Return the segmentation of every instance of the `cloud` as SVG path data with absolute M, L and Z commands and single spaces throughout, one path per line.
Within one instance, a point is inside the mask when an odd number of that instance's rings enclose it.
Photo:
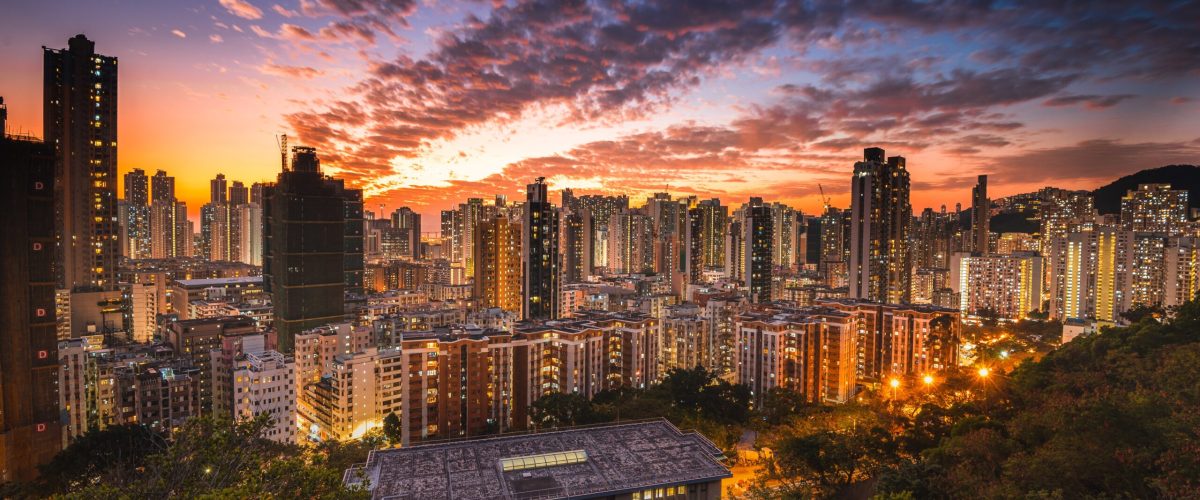
M 170 31 L 173 35 L 182 39 L 187 37 L 186 33 L 178 29 L 174 29 Z
M 278 4 L 274 4 L 271 9 L 283 17 L 289 18 L 298 17 L 300 13 L 290 9 L 288 9 Z
M 249 29 L 259 37 L 271 39 L 277 37 L 275 35 L 257 25 L 251 25 Z
M 245 0 L 219 0 L 220 5 L 224 7 L 229 12 L 235 16 L 250 20 L 257 20 L 262 18 L 262 10 Z
M 1112 139 L 1093 139 L 1070 145 L 1032 149 L 1011 155 L 997 157 L 991 167 L 1000 181 L 1015 182 L 1066 182 L 1083 179 L 1108 181 L 1113 178 L 1143 169 L 1172 164 L 1193 164 L 1200 155 L 1200 144 L 1183 142 L 1150 142 L 1130 143 Z
M 1113 107 L 1123 101 L 1136 97 L 1135 95 L 1129 94 L 1108 95 L 1106 96 L 1087 94 L 1078 94 L 1076 95 L 1066 95 L 1054 97 L 1043 102 L 1045 106 L 1055 107 L 1066 106 L 1070 106 L 1081 104 L 1090 109 L 1105 109 Z
M 323 71 L 307 66 L 298 66 L 280 65 L 268 60 L 265 64 L 259 67 L 259 71 L 265 74 L 295 78 L 308 79 L 323 75 Z
M 347 18 L 370 18 L 388 22 L 395 22 L 407 26 L 407 17 L 415 12 L 417 5 L 416 0 L 300 0 L 301 12 L 310 17 L 317 17 L 329 15 L 335 15 Z
M 207 38 L 213 43 L 221 43 L 223 42 L 223 38 L 221 35 L 217 34 L 212 34 Z
M 1200 75 L 1200 8 L 1193 2 L 1102 2 L 1082 6 L 1068 2 L 909 0 L 761 0 L 727 1 L 533 0 L 494 3 L 489 14 L 466 15 L 457 25 L 431 27 L 432 48 L 421 56 L 409 51 L 384 60 L 363 49 L 369 69 L 337 97 L 309 103 L 284 117 L 302 140 L 319 148 L 329 164 L 381 191 L 427 196 L 441 188 L 400 184 L 392 165 L 419 164 L 432 146 L 485 127 L 502 127 L 544 110 L 562 110 L 560 126 L 618 125 L 627 120 L 653 117 L 707 82 L 748 72 L 786 51 L 792 55 L 764 78 L 791 80 L 740 103 L 723 125 L 685 123 L 582 145 L 557 154 L 513 163 L 495 177 L 450 183 L 456 190 L 520 188 L 539 167 L 564 180 L 612 176 L 613 182 L 645 187 L 681 174 L 698 186 L 730 169 L 818 173 L 812 163 L 875 144 L 908 152 L 932 149 L 966 162 L 994 161 L 1015 180 L 1019 176 L 1015 161 L 1040 172 L 1030 177 L 1053 175 L 1037 161 L 1060 160 L 1050 149 L 1019 152 L 1037 134 L 1054 134 L 1029 122 L 1021 105 L 1080 106 L 1102 113 L 1133 97 L 1146 81 Z M 276 34 L 252 26 L 257 34 L 313 48 L 348 42 L 361 49 L 408 26 L 416 1 L 303 0 L 297 13 L 311 17 L 334 17 L 322 25 L 282 24 Z M 1119 154 L 1140 145 L 1100 139 L 1089 146 Z M 1103 95 L 1078 91 L 1107 83 L 1128 93 Z M 727 79 L 721 86 L 757 88 L 758 83 Z M 805 189 L 780 187 L 775 193 L 797 195 Z M 1000 148 L 1012 155 L 992 158 Z

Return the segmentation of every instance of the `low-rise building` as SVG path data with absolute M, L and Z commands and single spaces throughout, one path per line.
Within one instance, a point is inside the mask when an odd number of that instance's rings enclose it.
M 702 435 L 694 432 L 682 432 L 664 419 L 645 422 L 618 424 L 379 450 L 371 451 L 364 465 L 352 468 L 344 474 L 344 483 L 350 486 L 366 484 L 373 498 L 525 499 L 603 498 L 621 500 L 679 499 L 712 500 L 721 498 L 721 479 L 732 477 L 721 451 Z

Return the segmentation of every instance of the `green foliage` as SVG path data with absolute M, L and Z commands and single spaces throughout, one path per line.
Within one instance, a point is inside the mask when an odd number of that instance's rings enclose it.
M 590 400 L 579 394 L 551 394 L 539 398 L 530 407 L 531 418 L 538 427 L 554 427 L 651 418 L 666 418 L 681 428 L 699 431 L 724 449 L 731 450 L 750 419 L 750 393 L 748 388 L 720 379 L 717 374 L 700 367 L 690 369 L 673 369 L 666 374 L 661 382 L 646 389 L 625 388 L 602 391 Z
M 1166 312 L 1161 306 L 1155 305 L 1150 305 L 1140 304 L 1120 314 L 1122 318 L 1131 323 L 1139 323 L 1146 319 L 1157 319 L 1165 317 Z
M 547 427 L 570 426 L 591 423 L 595 421 L 597 417 L 591 403 L 586 396 L 576 393 L 553 393 L 540 398 L 533 403 L 530 409 L 531 420 L 539 427 Z
M 253 420 L 234 423 L 205 417 L 189 420 L 173 437 L 169 444 L 156 437 L 148 437 L 136 428 L 117 428 L 90 434 L 79 439 L 45 467 L 38 494 L 77 498 L 364 498 L 366 492 L 346 489 L 341 485 L 342 473 L 349 464 L 330 462 L 325 454 L 316 449 L 301 449 L 295 446 L 276 443 L 263 438 L 263 432 L 272 424 L 266 415 Z M 73 474 L 80 475 L 77 480 L 62 480 Z M 137 458 L 124 460 L 132 452 Z M 105 464 L 104 457 L 115 458 Z M 365 451 L 355 460 L 362 461 Z M 105 445 L 114 445 L 106 451 Z
M 394 412 L 390 412 L 383 420 L 383 424 L 382 431 L 391 445 L 398 445 L 402 443 L 402 425 L 400 419 Z
M 134 470 L 145 466 L 149 456 L 167 448 L 166 440 L 145 426 L 135 425 L 109 427 L 104 430 L 87 433 L 73 441 L 65 450 L 57 455 L 48 463 L 39 468 L 39 479 L 28 487 L 32 495 L 48 495 L 75 490 L 100 483 L 105 480 L 114 478 L 129 470 Z
M 765 423 L 771 426 L 775 426 L 783 424 L 791 417 L 810 405 L 799 392 L 781 388 L 772 388 L 764 394 L 762 404 L 758 411 Z
M 1133 326 L 1106 329 L 1099 334 L 1079 339 L 1046 355 L 1040 361 L 1021 364 L 1006 381 L 997 381 L 995 404 L 988 413 L 956 415 L 937 408 L 922 408 L 900 439 L 902 452 L 913 457 L 881 475 L 878 491 L 885 494 L 909 493 L 919 498 L 996 498 L 1027 497 L 1078 498 L 1100 497 L 1167 498 L 1194 497 L 1200 487 L 1200 378 L 1200 303 L 1193 301 L 1174 310 L 1174 318 L 1163 324 L 1144 315 Z

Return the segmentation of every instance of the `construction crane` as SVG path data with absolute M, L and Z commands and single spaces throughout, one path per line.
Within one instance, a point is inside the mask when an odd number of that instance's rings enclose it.
M 824 193 L 823 186 L 820 184 L 818 184 L 819 190 L 824 204 L 824 208 L 825 212 L 829 212 L 831 205 L 830 198 Z
M 281 167 L 282 171 L 288 171 L 287 157 L 287 134 L 281 134 L 277 136 L 277 144 L 279 148 L 281 156 Z

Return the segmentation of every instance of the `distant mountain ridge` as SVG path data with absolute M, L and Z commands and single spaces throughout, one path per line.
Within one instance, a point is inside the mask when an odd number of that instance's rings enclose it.
M 1095 199 L 1095 206 L 1100 214 L 1119 214 L 1120 210 L 1121 198 L 1130 190 L 1136 190 L 1139 184 L 1170 184 L 1174 190 L 1189 190 L 1189 205 L 1193 208 L 1200 208 L 1200 166 L 1192 165 L 1170 165 L 1161 167 L 1143 170 L 1133 174 L 1122 177 L 1115 181 L 1099 188 L 1092 192 Z

